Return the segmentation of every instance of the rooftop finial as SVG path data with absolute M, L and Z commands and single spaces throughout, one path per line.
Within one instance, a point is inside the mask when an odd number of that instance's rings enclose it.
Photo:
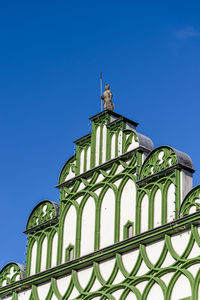
M 105 86 L 105 92 L 104 90 L 102 97 L 101 95 L 101 99 L 103 99 L 104 110 L 108 110 L 106 109 L 113 111 L 114 109 L 114 105 L 112 101 L 112 94 L 110 90 L 110 86 L 111 85 L 107 84 Z

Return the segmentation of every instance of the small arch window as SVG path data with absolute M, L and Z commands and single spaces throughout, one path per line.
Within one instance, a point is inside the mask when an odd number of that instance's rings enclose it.
M 66 262 L 70 261 L 74 259 L 74 246 L 71 244 L 66 248 L 65 253 L 65 262 Z
M 128 220 L 126 224 L 124 226 L 124 239 L 130 238 L 133 237 L 134 233 L 134 223 L 129 220 Z

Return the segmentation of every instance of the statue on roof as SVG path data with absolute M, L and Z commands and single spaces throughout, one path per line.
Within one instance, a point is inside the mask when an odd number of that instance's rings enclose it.
M 114 109 L 114 105 L 112 101 L 112 96 L 113 96 L 110 90 L 110 86 L 111 85 L 107 84 L 105 86 L 105 91 L 104 91 L 102 96 L 101 97 L 102 101 L 103 99 L 104 110 L 108 110 L 106 109 L 113 111 Z

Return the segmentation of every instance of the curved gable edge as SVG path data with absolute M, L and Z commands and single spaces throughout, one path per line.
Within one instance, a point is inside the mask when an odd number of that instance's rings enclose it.
M 51 219 L 51 215 L 49 218 L 48 215 L 45 219 L 45 214 L 43 217 L 44 221 L 45 222 L 52 219 L 58 217 L 59 213 L 59 204 L 51 201 L 49 200 L 44 200 L 40 202 L 34 207 L 34 208 L 31 213 L 28 219 L 26 227 L 26 231 L 43 223 L 43 222 L 39 222 L 41 223 L 34 225 L 36 226 L 30 226 L 30 222 L 32 218 L 33 216 L 34 218 L 34 213 L 40 208 L 38 207 L 42 207 L 46 204 L 44 203 L 48 203 L 53 206 L 52 207 L 54 210 L 53 216 Z

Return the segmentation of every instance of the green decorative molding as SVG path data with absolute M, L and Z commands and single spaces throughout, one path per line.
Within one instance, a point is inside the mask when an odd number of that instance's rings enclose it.
M 30 216 L 27 223 L 26 230 L 31 229 L 29 228 L 35 227 L 41 224 L 53 219 L 57 216 L 58 216 L 58 209 L 59 205 L 48 200 L 46 200 L 41 202 L 35 207 Z
M 200 185 L 198 185 L 188 193 L 188 194 L 185 198 L 181 206 L 179 214 L 180 216 L 184 216 L 190 214 L 190 213 L 194 213 L 200 210 Z
M 147 177 L 159 172 L 172 166 L 176 164 L 177 162 L 177 158 L 175 152 L 169 147 L 165 147 L 167 146 L 163 147 L 160 147 L 155 150 L 151 152 L 145 161 L 143 165 L 141 170 L 140 179 Z

